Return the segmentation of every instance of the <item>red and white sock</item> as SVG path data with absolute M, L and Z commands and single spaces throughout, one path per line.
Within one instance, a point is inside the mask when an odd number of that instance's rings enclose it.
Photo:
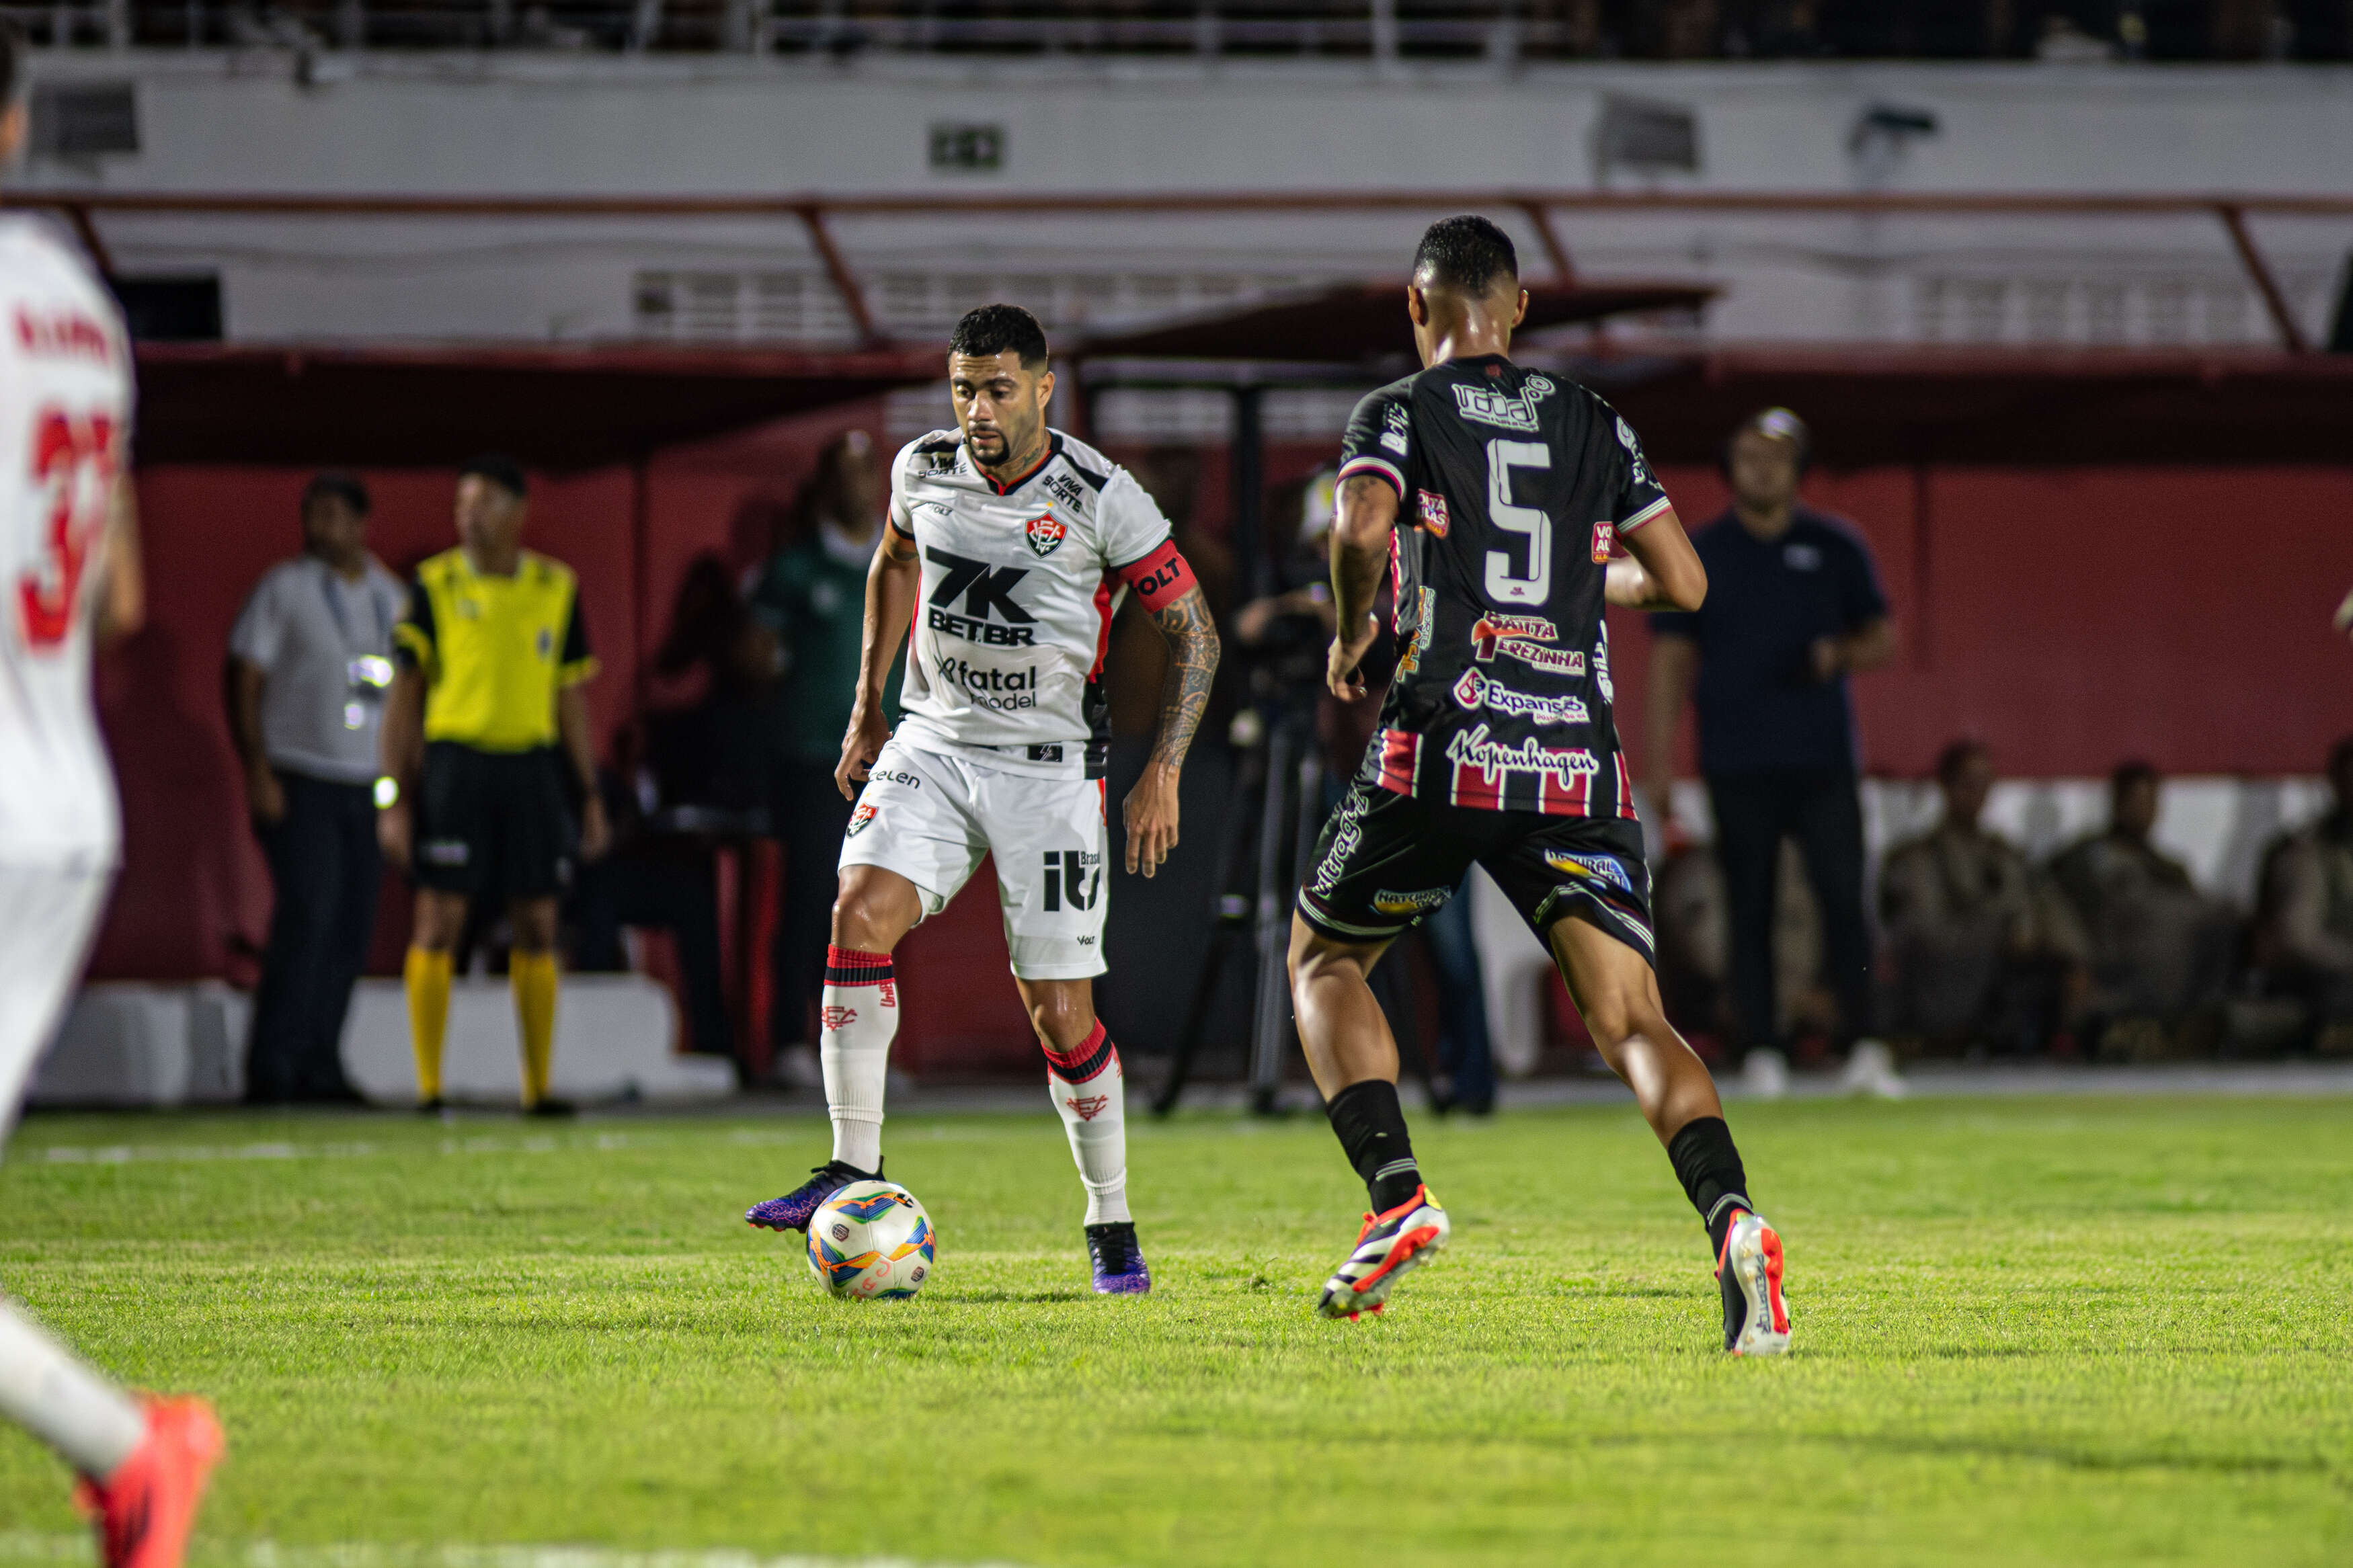
M 1066 1053 L 1046 1046 L 1050 1090 L 1064 1124 L 1087 1196 L 1086 1225 L 1130 1220 L 1125 1195 L 1125 1132 L 1123 1066 L 1100 1020 L 1082 1044 Z
M 828 945 L 822 998 L 819 1060 L 833 1132 L 833 1158 L 864 1172 L 879 1170 L 889 1048 L 898 1027 L 899 1009 L 892 956 Z

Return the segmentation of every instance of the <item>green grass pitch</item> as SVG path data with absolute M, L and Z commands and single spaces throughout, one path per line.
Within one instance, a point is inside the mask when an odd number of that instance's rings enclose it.
M 2353 1104 L 2341 1100 L 2024 1100 L 1735 1107 L 1756 1194 L 1787 1236 L 1798 1351 L 1781 1363 L 1725 1359 L 1701 1230 L 1630 1108 L 1531 1110 L 1473 1127 L 1421 1118 L 1417 1149 L 1456 1223 L 1451 1249 L 1401 1287 L 1386 1319 L 1333 1325 L 1312 1316 L 1314 1292 L 1353 1234 L 1362 1198 L 1322 1124 L 1201 1117 L 1134 1128 L 1131 1183 L 1158 1288 L 1146 1300 L 1097 1300 L 1087 1291 L 1076 1179 L 1050 1115 L 900 1115 L 888 1127 L 889 1172 L 925 1200 L 943 1237 L 940 1268 L 914 1303 L 837 1304 L 823 1295 L 791 1242 L 744 1226 L 739 1210 L 789 1185 L 824 1152 L 819 1121 L 615 1118 L 545 1133 L 499 1119 L 37 1118 L 19 1131 L 0 1176 L 0 1279 L 100 1363 L 128 1380 L 213 1395 L 232 1436 L 196 1560 L 256 1563 L 256 1543 L 563 1543 L 1048 1564 L 2353 1563 Z M 55 1563 L 74 1523 L 56 1462 L 13 1428 L 0 1433 L 0 1539 Z

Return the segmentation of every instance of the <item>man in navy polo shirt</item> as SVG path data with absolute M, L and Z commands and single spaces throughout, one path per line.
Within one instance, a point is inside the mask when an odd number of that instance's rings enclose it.
M 1858 785 L 1859 752 L 1846 676 L 1888 663 L 1895 647 L 1886 603 L 1869 549 L 1849 523 L 1805 507 L 1797 497 L 1810 443 L 1805 424 L 1789 410 L 1773 407 L 1744 422 L 1726 446 L 1725 470 L 1736 500 L 1729 511 L 1692 534 L 1711 587 L 1699 612 L 1656 614 L 1648 696 L 1650 785 L 1654 810 L 1666 821 L 1673 737 L 1686 694 L 1697 707 L 1701 769 L 1709 789 L 1730 917 L 1730 972 L 1746 1050 L 1775 1044 L 1777 1033 L 1771 942 L 1781 838 L 1797 840 L 1821 913 L 1827 975 L 1840 1001 L 1845 1041 L 1873 1032 L 1870 937 L 1863 909 L 1864 849 Z

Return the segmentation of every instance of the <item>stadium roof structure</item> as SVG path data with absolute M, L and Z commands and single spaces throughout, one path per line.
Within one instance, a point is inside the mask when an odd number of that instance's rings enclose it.
M 1335 286 L 1256 301 L 1237 309 L 1087 337 L 1075 352 L 1089 359 L 1164 358 L 1185 361 L 1286 362 L 1354 366 L 1395 365 L 1392 374 L 1413 367 L 1415 346 L 1399 281 Z M 1615 316 L 1656 311 L 1699 311 L 1720 292 L 1712 286 L 1678 282 L 1625 281 L 1529 282 L 1524 333 L 1567 325 L 1598 323 Z
M 504 449 L 534 465 L 578 469 L 638 461 L 666 446 L 725 433 L 939 379 L 942 359 L 936 347 L 825 351 L 735 346 L 319 347 L 145 342 L 137 347 L 140 395 L 139 458 L 144 463 L 222 462 L 447 466 L 485 448 Z

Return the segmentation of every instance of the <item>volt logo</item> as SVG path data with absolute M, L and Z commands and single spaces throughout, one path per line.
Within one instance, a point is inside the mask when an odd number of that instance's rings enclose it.
M 934 600 L 944 604 L 963 597 L 963 616 L 983 621 L 996 616 L 1013 624 L 1030 624 L 1035 618 L 1012 598 L 1010 590 L 1028 574 L 1028 568 L 993 567 L 988 563 L 934 548 L 926 551 L 929 558 L 947 568 L 935 592 Z
M 1080 850 L 1047 851 L 1044 856 L 1044 910 L 1056 913 L 1062 909 L 1066 899 L 1071 909 L 1083 910 L 1092 908 L 1100 899 L 1102 872 L 1100 854 Z

